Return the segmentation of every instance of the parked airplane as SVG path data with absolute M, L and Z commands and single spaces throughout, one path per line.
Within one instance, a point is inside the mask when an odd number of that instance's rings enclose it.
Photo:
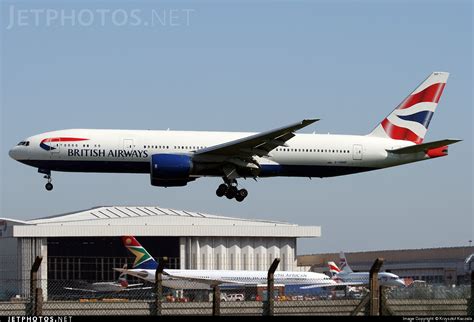
M 104 282 L 86 283 L 78 287 L 64 287 L 64 289 L 75 291 L 87 292 L 92 293 L 103 293 L 129 291 L 142 290 L 147 289 L 151 289 L 151 287 L 143 287 L 143 283 L 129 284 L 126 277 L 126 272 L 122 272 L 116 282 Z M 122 268 L 126 270 L 126 265 Z
M 165 269 L 163 272 L 163 286 L 175 289 L 208 289 L 214 285 L 229 286 L 252 286 L 266 283 L 268 271 L 210 270 L 172 269 Z M 132 269 L 114 268 L 114 270 L 140 278 L 150 282 L 155 282 L 155 275 L 158 264 L 140 243 L 132 236 L 123 236 L 122 240 L 126 248 L 135 255 L 135 261 Z M 276 271 L 274 274 L 274 284 L 294 285 L 318 287 L 331 287 L 340 285 L 325 274 L 310 272 Z
M 444 156 L 448 154 L 448 146 L 461 140 L 447 139 L 426 143 L 422 143 L 446 83 L 449 74 L 445 72 L 434 72 L 423 82 L 387 117 L 370 134 L 362 136 L 346 135 L 294 134 L 294 132 L 319 120 L 309 119 L 269 131 L 258 133 L 173 131 L 150 131 L 90 129 L 69 129 L 44 133 L 28 137 L 10 150 L 9 155 L 15 160 L 38 169 L 47 179 L 46 190 L 52 190 L 51 171 L 127 173 L 149 173 L 152 185 L 161 187 L 184 186 L 200 177 L 211 176 L 222 177 L 224 181 L 215 192 L 220 197 L 234 198 L 239 202 L 244 200 L 248 194 L 247 189 L 238 189 L 237 178 L 250 178 L 284 176 L 293 177 L 333 177 L 385 168 Z
M 353 272 L 349 265 L 345 256 L 342 251 L 340 254 L 340 268 L 333 262 L 328 262 L 328 266 L 331 274 L 334 280 L 349 284 L 353 286 L 362 285 L 369 285 L 369 272 Z M 392 273 L 386 272 L 378 272 L 378 279 L 380 286 L 393 286 L 395 287 L 406 286 L 404 280 L 398 276 Z

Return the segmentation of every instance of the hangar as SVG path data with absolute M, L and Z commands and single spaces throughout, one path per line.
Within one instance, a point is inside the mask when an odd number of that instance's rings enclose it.
M 24 221 L 0 217 L 0 280 L 16 281 L 15 292 L 25 297 L 29 291 L 29 271 L 36 256 L 43 256 L 39 278 L 51 280 L 69 280 L 110 281 L 118 278 L 112 268 L 132 263 L 131 256 L 122 245 L 120 235 L 135 235 L 153 257 L 166 261 L 167 268 L 198 269 L 267 270 L 274 258 L 281 258 L 279 270 L 297 270 L 296 253 L 297 238 L 307 238 L 320 237 L 321 231 L 320 226 L 299 226 L 291 223 L 263 220 L 233 218 L 180 210 L 176 210 L 152 206 L 104 206 L 76 212 Z
M 354 271 L 368 271 L 376 258 L 381 257 L 385 259 L 383 270 L 391 272 L 409 280 L 422 280 L 431 284 L 444 284 L 448 285 L 459 284 L 466 284 L 470 282 L 470 277 L 466 268 L 466 260 L 470 254 L 474 254 L 474 247 L 470 246 L 461 246 L 459 247 L 448 247 L 417 249 L 385 250 L 357 252 L 345 252 L 347 260 Z M 298 265 L 315 272 L 328 273 L 327 261 L 339 262 L 339 253 L 326 253 L 324 254 L 304 255 L 298 256 Z

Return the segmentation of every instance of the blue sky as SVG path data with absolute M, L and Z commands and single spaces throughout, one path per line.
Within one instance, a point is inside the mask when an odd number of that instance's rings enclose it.
M 1 217 L 24 219 L 78 210 L 100 205 L 152 205 L 232 216 L 287 221 L 303 225 L 322 225 L 322 238 L 300 240 L 297 253 L 433 247 L 466 245 L 473 236 L 473 159 L 472 2 L 467 1 L 346 1 L 325 1 L 189 2 L 74 2 L 2 2 L 1 47 Z M 307 118 L 317 117 L 322 120 L 301 132 L 367 134 L 427 75 L 436 70 L 452 73 L 425 141 L 459 137 L 465 141 L 451 147 L 449 157 L 374 172 L 326 179 L 278 178 L 242 182 L 251 194 L 243 203 L 216 198 L 214 191 L 221 179 L 203 179 L 179 189 L 151 187 L 147 175 L 53 173 L 55 190 L 49 193 L 44 190 L 44 178 L 33 169 L 8 158 L 8 149 L 27 136 L 51 130 L 69 128 L 95 128 L 262 131 Z M 76 21 L 55 19 L 54 11 L 60 16 L 74 13 Z M 46 10 L 36 20 L 32 10 Z M 97 12 L 108 9 L 103 21 Z

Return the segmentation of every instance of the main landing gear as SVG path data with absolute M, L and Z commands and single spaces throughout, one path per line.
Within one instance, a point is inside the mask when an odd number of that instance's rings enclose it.
M 224 178 L 224 184 L 219 185 L 218 189 L 216 190 L 216 194 L 219 198 L 220 197 L 226 196 L 226 198 L 231 199 L 235 198 L 238 202 L 242 202 L 247 196 L 249 192 L 245 189 L 238 189 L 237 186 L 238 185 L 236 180 L 235 179 L 229 180 L 231 179 Z

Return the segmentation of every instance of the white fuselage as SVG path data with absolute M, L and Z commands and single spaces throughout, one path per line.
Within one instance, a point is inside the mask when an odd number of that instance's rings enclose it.
M 192 157 L 195 151 L 252 135 L 256 133 L 232 132 L 160 131 L 146 130 L 113 130 L 71 129 L 44 133 L 27 138 L 25 144 L 16 146 L 10 150 L 10 156 L 14 159 L 42 170 L 82 172 L 150 173 L 151 156 L 155 154 L 185 154 Z M 285 146 L 278 147 L 264 157 L 256 157 L 260 170 L 259 177 L 284 176 L 307 177 L 327 177 L 361 172 L 423 160 L 429 158 L 425 153 L 394 155 L 386 151 L 413 145 L 413 142 L 368 136 L 305 134 L 297 134 L 286 142 Z M 222 172 L 217 172 L 208 167 L 196 166 L 189 177 L 214 176 L 222 176 Z M 202 164 L 227 161 L 218 157 L 214 159 L 197 160 Z
M 163 285 L 170 288 L 179 289 L 210 289 L 210 283 L 199 282 L 198 280 L 219 281 L 225 281 L 220 286 L 252 286 L 267 283 L 267 271 L 250 271 L 228 270 L 180 270 L 171 269 L 164 270 L 163 279 Z M 329 286 L 338 284 L 325 274 L 309 272 L 276 271 L 274 274 L 274 283 L 288 285 L 324 285 Z M 128 269 L 127 274 L 155 283 L 155 270 L 145 269 Z M 171 279 L 166 273 L 173 276 Z
M 356 272 L 346 273 L 342 272 L 335 275 L 334 279 L 341 281 L 341 282 L 350 284 L 351 283 L 358 284 L 369 285 L 369 272 Z M 397 287 L 405 286 L 405 282 L 398 276 L 392 273 L 386 272 L 378 272 L 378 279 L 380 286 Z

